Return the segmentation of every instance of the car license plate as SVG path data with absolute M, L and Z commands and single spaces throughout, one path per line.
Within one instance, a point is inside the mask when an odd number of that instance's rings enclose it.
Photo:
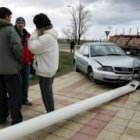
M 119 79 L 124 80 L 132 80 L 132 77 L 129 77 L 119 76 Z

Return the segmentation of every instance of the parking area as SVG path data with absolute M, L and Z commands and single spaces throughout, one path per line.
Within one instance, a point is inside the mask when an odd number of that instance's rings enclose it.
M 127 94 L 114 100 L 92 109 L 88 110 L 77 115 L 67 120 L 65 120 L 36 132 L 19 139 L 20 140 L 140 140 L 140 88 L 134 92 Z M 54 84 L 54 96 L 56 109 L 62 108 L 85 99 L 95 96 L 116 88 L 116 86 L 109 85 L 92 83 L 83 75 L 80 73 L 72 72 L 62 76 L 55 79 Z M 33 102 L 33 106 L 29 107 L 23 106 L 22 109 L 25 121 L 38 116 L 44 114 L 45 109 L 43 105 L 39 87 L 38 85 L 30 86 L 29 93 L 29 99 Z M 8 127 L 9 123 L 4 127 Z

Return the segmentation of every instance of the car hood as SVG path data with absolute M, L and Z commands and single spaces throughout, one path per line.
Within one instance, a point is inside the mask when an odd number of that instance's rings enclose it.
M 104 66 L 108 66 L 123 67 L 133 67 L 135 64 L 135 67 L 138 66 L 140 67 L 140 61 L 137 59 L 132 57 L 126 56 L 100 56 L 98 57 L 93 57 L 92 59 L 99 63 L 100 64 Z

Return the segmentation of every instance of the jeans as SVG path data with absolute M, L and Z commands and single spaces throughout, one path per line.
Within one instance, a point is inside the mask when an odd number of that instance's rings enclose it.
M 22 84 L 22 103 L 26 103 L 28 100 L 28 95 L 29 83 L 30 69 L 30 64 L 24 64 L 22 70 L 21 70 Z
M 21 112 L 21 107 L 22 103 L 21 98 L 21 75 L 19 74 L 2 75 L 1 75 L 0 73 L 0 120 L 3 121 L 1 120 L 6 120 L 9 114 L 10 113 L 12 120 L 12 124 L 15 124 L 21 122 L 23 119 Z
M 52 88 L 54 77 L 51 77 L 47 78 L 49 77 L 44 77 L 38 76 L 39 80 L 40 90 L 41 88 L 41 93 L 43 101 L 45 107 L 47 112 L 55 111 L 54 110 L 54 103 L 53 92 L 53 88 Z

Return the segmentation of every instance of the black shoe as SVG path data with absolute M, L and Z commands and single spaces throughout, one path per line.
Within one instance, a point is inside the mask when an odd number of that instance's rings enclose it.
M 23 101 L 23 105 L 30 106 L 32 106 L 32 103 L 28 101 L 24 102 Z
M 0 127 L 4 126 L 6 124 L 7 120 L 8 119 L 3 119 L 5 120 L 0 120 Z
M 11 126 L 22 122 L 23 121 L 17 122 L 13 122 L 12 120 L 11 125 Z

